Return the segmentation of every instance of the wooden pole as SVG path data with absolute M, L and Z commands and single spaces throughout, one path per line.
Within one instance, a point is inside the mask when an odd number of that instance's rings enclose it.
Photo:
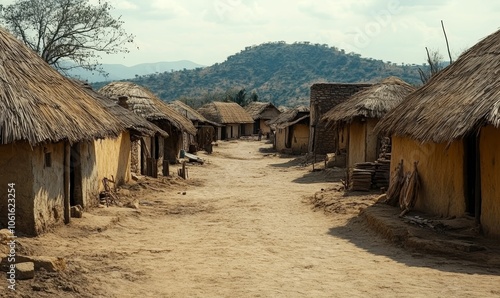
M 71 208 L 70 203 L 71 187 L 70 189 L 70 158 L 71 151 L 70 153 L 71 148 L 69 142 L 65 142 L 64 145 L 64 220 L 65 224 L 69 224 L 70 222 L 71 215 L 70 208 Z

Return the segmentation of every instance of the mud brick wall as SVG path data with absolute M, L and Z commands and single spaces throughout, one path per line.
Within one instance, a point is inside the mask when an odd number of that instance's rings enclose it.
M 334 129 L 327 129 L 326 124 L 321 121 L 321 117 L 332 108 L 343 102 L 355 93 L 371 86 L 371 84 L 319 83 L 311 86 L 310 98 L 311 124 L 310 131 L 309 152 L 316 152 L 316 154 L 323 154 L 337 152 L 336 137 Z M 313 146 L 313 139 L 315 144 Z

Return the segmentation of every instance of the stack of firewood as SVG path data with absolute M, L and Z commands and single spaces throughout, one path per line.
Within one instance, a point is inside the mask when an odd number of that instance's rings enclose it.
M 370 162 L 366 162 L 360 163 L 355 164 L 355 168 L 352 171 L 351 176 L 351 180 L 350 178 L 351 184 L 350 189 L 354 191 L 368 191 L 372 188 L 373 178 L 376 170 L 375 168 L 375 164 Z
M 389 185 L 390 177 L 390 159 L 388 160 L 383 158 L 379 158 L 375 163 L 375 173 L 373 179 L 373 186 L 379 189 L 382 188 L 387 189 Z

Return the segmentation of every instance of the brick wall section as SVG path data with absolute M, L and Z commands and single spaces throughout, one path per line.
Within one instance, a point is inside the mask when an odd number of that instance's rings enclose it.
M 338 104 L 343 102 L 355 93 L 371 86 L 371 84 L 353 84 L 331 83 L 319 83 L 311 86 L 310 99 L 311 123 L 309 147 L 309 152 L 316 152 L 316 154 L 323 154 L 335 152 L 337 150 L 335 134 L 333 129 L 327 129 L 324 122 L 323 124 L 320 120 L 322 115 Z M 315 141 L 315 149 L 313 144 L 313 138 Z M 314 129 L 314 125 L 316 122 L 316 129 Z

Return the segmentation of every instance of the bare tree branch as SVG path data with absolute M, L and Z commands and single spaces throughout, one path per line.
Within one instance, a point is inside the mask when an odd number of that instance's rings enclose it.
M 449 55 L 450 63 L 451 64 L 453 63 L 451 54 L 448 40 L 444 25 L 443 20 L 441 20 L 441 24 L 445 39 L 447 47 L 448 55 Z
M 75 67 L 66 63 L 71 60 L 79 67 L 90 70 L 98 70 L 100 53 L 111 54 L 128 53 L 127 44 L 134 42 L 134 36 L 126 33 L 122 27 L 123 21 L 119 18 L 111 17 L 112 6 L 107 1 L 101 1 L 96 5 L 90 4 L 88 0 L 17 0 L 14 4 L 2 7 L 0 14 L 0 23 L 28 46 L 35 51 L 48 63 L 57 69 L 62 70 Z

